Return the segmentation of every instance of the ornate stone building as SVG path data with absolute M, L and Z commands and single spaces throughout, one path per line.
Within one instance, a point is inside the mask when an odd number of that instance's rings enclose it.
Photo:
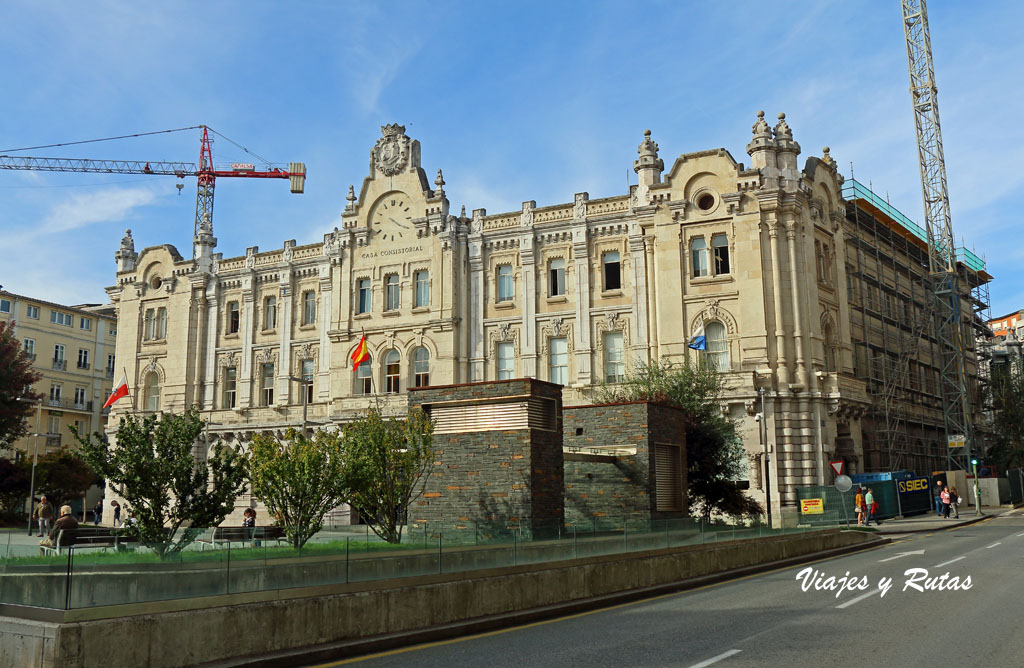
M 420 143 L 390 124 L 370 152 L 369 173 L 357 191 L 350 186 L 340 225 L 315 243 L 262 251 L 257 246 L 225 259 L 208 224 L 196 237 L 194 262 L 167 245 L 150 246 L 137 254 L 129 234 L 117 254 L 117 284 L 108 289 L 119 315 L 118 361 L 127 365 L 136 411 L 177 410 L 197 404 L 223 437 L 244 441 L 251 432 L 299 425 L 306 400 L 311 425 L 336 424 L 375 404 L 397 412 L 406 406 L 405 388 L 530 376 L 563 384 L 565 405 L 587 404 L 594 386 L 621 379 L 632 361 L 706 354 L 725 376 L 730 391 L 723 410 L 740 420 L 749 458 L 751 495 L 764 501 L 765 450 L 771 450 L 770 485 L 773 510 L 791 512 L 797 486 L 829 482 L 828 460 L 835 456 L 840 432 L 845 440 L 844 454 L 855 467 L 862 453 L 860 417 L 871 402 L 863 381 L 855 378 L 845 259 L 843 180 L 827 150 L 798 167 L 800 148 L 782 113 L 773 129 L 759 112 L 747 150 L 753 163 L 747 168 L 722 148 L 681 155 L 667 169 L 648 130 L 633 165 L 639 181 L 625 194 L 596 199 L 577 192 L 572 202 L 540 207 L 527 200 L 520 211 L 492 214 L 483 209 L 452 214 L 440 168 L 432 186 L 420 162 Z M 372 358 L 354 374 L 349 356 L 365 332 Z M 709 344 L 705 354 L 689 350 L 686 343 L 702 324 Z M 754 415 L 761 412 L 759 390 L 764 390 L 766 439 Z

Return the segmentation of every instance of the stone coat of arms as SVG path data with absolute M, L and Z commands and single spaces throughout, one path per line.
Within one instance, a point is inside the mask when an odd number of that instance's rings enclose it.
M 382 126 L 383 136 L 378 140 L 374 148 L 375 163 L 377 170 L 386 176 L 393 176 L 399 173 L 406 165 L 408 158 L 408 147 L 409 139 L 405 134 L 405 127 L 394 124 Z

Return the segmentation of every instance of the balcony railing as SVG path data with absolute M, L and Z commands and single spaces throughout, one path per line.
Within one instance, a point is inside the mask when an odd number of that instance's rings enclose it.
M 90 369 L 90 363 L 88 362 L 79 361 L 76 366 L 80 369 L 84 369 L 86 370 Z
M 87 411 L 91 412 L 93 409 L 93 401 L 77 401 L 61 398 L 50 398 L 45 400 L 44 401 L 45 405 L 55 408 L 61 408 L 74 410 Z
M 105 374 L 108 379 L 112 379 L 114 376 L 115 370 L 112 368 L 107 367 L 105 371 Z
M 52 368 L 56 370 L 66 370 L 67 365 L 66 360 L 62 359 L 54 359 L 53 362 Z

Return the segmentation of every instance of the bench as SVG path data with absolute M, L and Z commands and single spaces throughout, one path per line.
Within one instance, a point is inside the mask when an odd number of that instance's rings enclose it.
M 62 530 L 58 532 L 54 546 L 40 546 L 42 553 L 46 554 L 50 553 L 59 554 L 64 550 L 92 548 L 106 548 L 111 547 L 116 548 L 138 542 L 138 537 L 126 534 L 122 531 L 116 529 L 80 526 L 77 530 Z
M 212 535 L 208 537 L 197 539 L 197 543 L 213 545 L 220 543 L 246 543 L 255 544 L 255 541 L 275 541 L 279 543 L 285 539 L 285 532 L 282 527 L 274 526 L 259 526 L 255 527 L 219 527 L 215 528 Z

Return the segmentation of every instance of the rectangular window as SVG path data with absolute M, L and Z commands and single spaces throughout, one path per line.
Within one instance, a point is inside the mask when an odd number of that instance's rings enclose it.
M 0 299 L 0 313 L 11 313 L 11 301 L 4 299 Z
M 92 328 L 92 323 L 91 319 L 87 318 L 80 318 L 80 329 L 90 331 Z
M 514 376 L 514 361 L 513 357 L 514 351 L 514 344 L 511 342 L 502 342 L 497 344 L 497 380 L 511 380 Z
M 50 401 L 51 405 L 59 405 L 61 401 L 62 385 L 58 383 L 51 384 L 49 396 Z
M 144 331 L 143 340 L 153 340 L 155 337 L 155 313 L 153 309 L 148 309 L 145 311 L 144 322 Z
M 692 241 L 691 246 L 692 274 L 694 278 L 709 276 L 707 257 L 707 246 L 706 241 L 702 238 L 697 238 Z
M 270 296 L 265 299 L 264 304 L 264 319 L 263 328 L 267 330 L 271 330 L 276 328 L 277 314 L 276 297 Z
M 224 396 L 223 407 L 227 409 L 235 408 L 236 404 L 237 378 L 237 370 L 233 367 L 225 368 Z
M 549 349 L 550 371 L 549 380 L 553 383 L 564 385 L 568 385 L 568 368 L 567 339 L 563 337 L 558 338 L 553 338 L 549 340 Z
M 729 253 L 729 246 L 727 236 L 723 234 L 719 234 L 712 237 L 712 245 L 714 260 L 715 275 L 730 274 Z
M 429 306 L 430 301 L 429 282 L 429 276 L 427 271 L 417 271 L 415 274 L 415 302 L 414 306 L 418 308 Z
M 316 318 L 316 295 L 314 291 L 307 291 L 303 293 L 303 314 L 302 325 L 310 325 L 315 324 Z
M 23 346 L 26 353 L 31 359 L 35 360 L 35 340 L 33 339 L 27 338 L 23 340 Z
M 514 299 L 514 282 L 513 267 L 510 265 L 502 265 L 498 267 L 497 288 L 497 302 L 510 301 Z
M 372 298 L 371 283 L 370 279 L 363 278 L 358 281 L 358 313 L 361 314 L 370 312 L 372 305 Z
M 227 313 L 226 333 L 231 334 L 238 333 L 240 326 L 240 318 L 239 303 L 235 301 L 228 302 Z
M 65 346 L 62 344 L 55 344 L 54 351 L 53 368 L 55 369 L 62 370 L 66 368 L 65 353 Z
M 308 360 L 303 360 L 301 364 L 301 378 L 303 379 L 307 403 L 312 403 L 314 395 L 313 389 L 314 369 L 314 361 L 310 359 Z
M 616 251 L 611 251 L 603 254 L 604 291 L 617 290 L 621 289 L 620 253 Z
M 396 310 L 400 308 L 400 290 L 399 277 L 395 274 L 390 274 L 385 278 L 386 290 L 385 294 L 386 300 L 385 310 Z
M 261 404 L 264 406 L 271 406 L 274 402 L 274 363 L 265 363 L 262 365 L 261 396 Z
M 88 349 L 79 349 L 78 354 L 77 367 L 80 369 L 90 369 L 89 358 L 89 353 Z
M 69 314 L 62 313 L 57 311 L 51 311 L 51 322 L 57 324 L 68 326 L 73 326 L 73 317 Z
M 86 389 L 81 387 L 75 387 L 74 403 L 75 407 L 81 409 L 85 408 L 86 398 Z
M 48 434 L 53 436 L 60 437 L 61 422 L 61 418 L 58 416 L 50 416 L 49 421 L 49 429 Z M 59 400 L 59 388 L 58 390 L 58 402 Z
M 108 377 L 113 375 L 115 367 L 115 354 L 108 354 L 107 358 L 106 371 Z
M 606 382 L 611 383 L 617 383 L 625 381 L 625 371 L 623 341 L 623 334 L 620 330 L 615 332 L 606 332 L 604 335 L 604 358 Z
M 157 310 L 157 338 L 161 340 L 166 339 L 167 325 L 168 316 L 166 307 L 162 307 Z
M 553 297 L 565 295 L 566 291 L 565 286 L 565 259 L 558 258 L 550 261 L 549 266 L 549 296 Z
M 37 306 L 27 305 L 26 308 L 26 315 L 28 318 L 37 319 L 39 318 L 39 309 Z

